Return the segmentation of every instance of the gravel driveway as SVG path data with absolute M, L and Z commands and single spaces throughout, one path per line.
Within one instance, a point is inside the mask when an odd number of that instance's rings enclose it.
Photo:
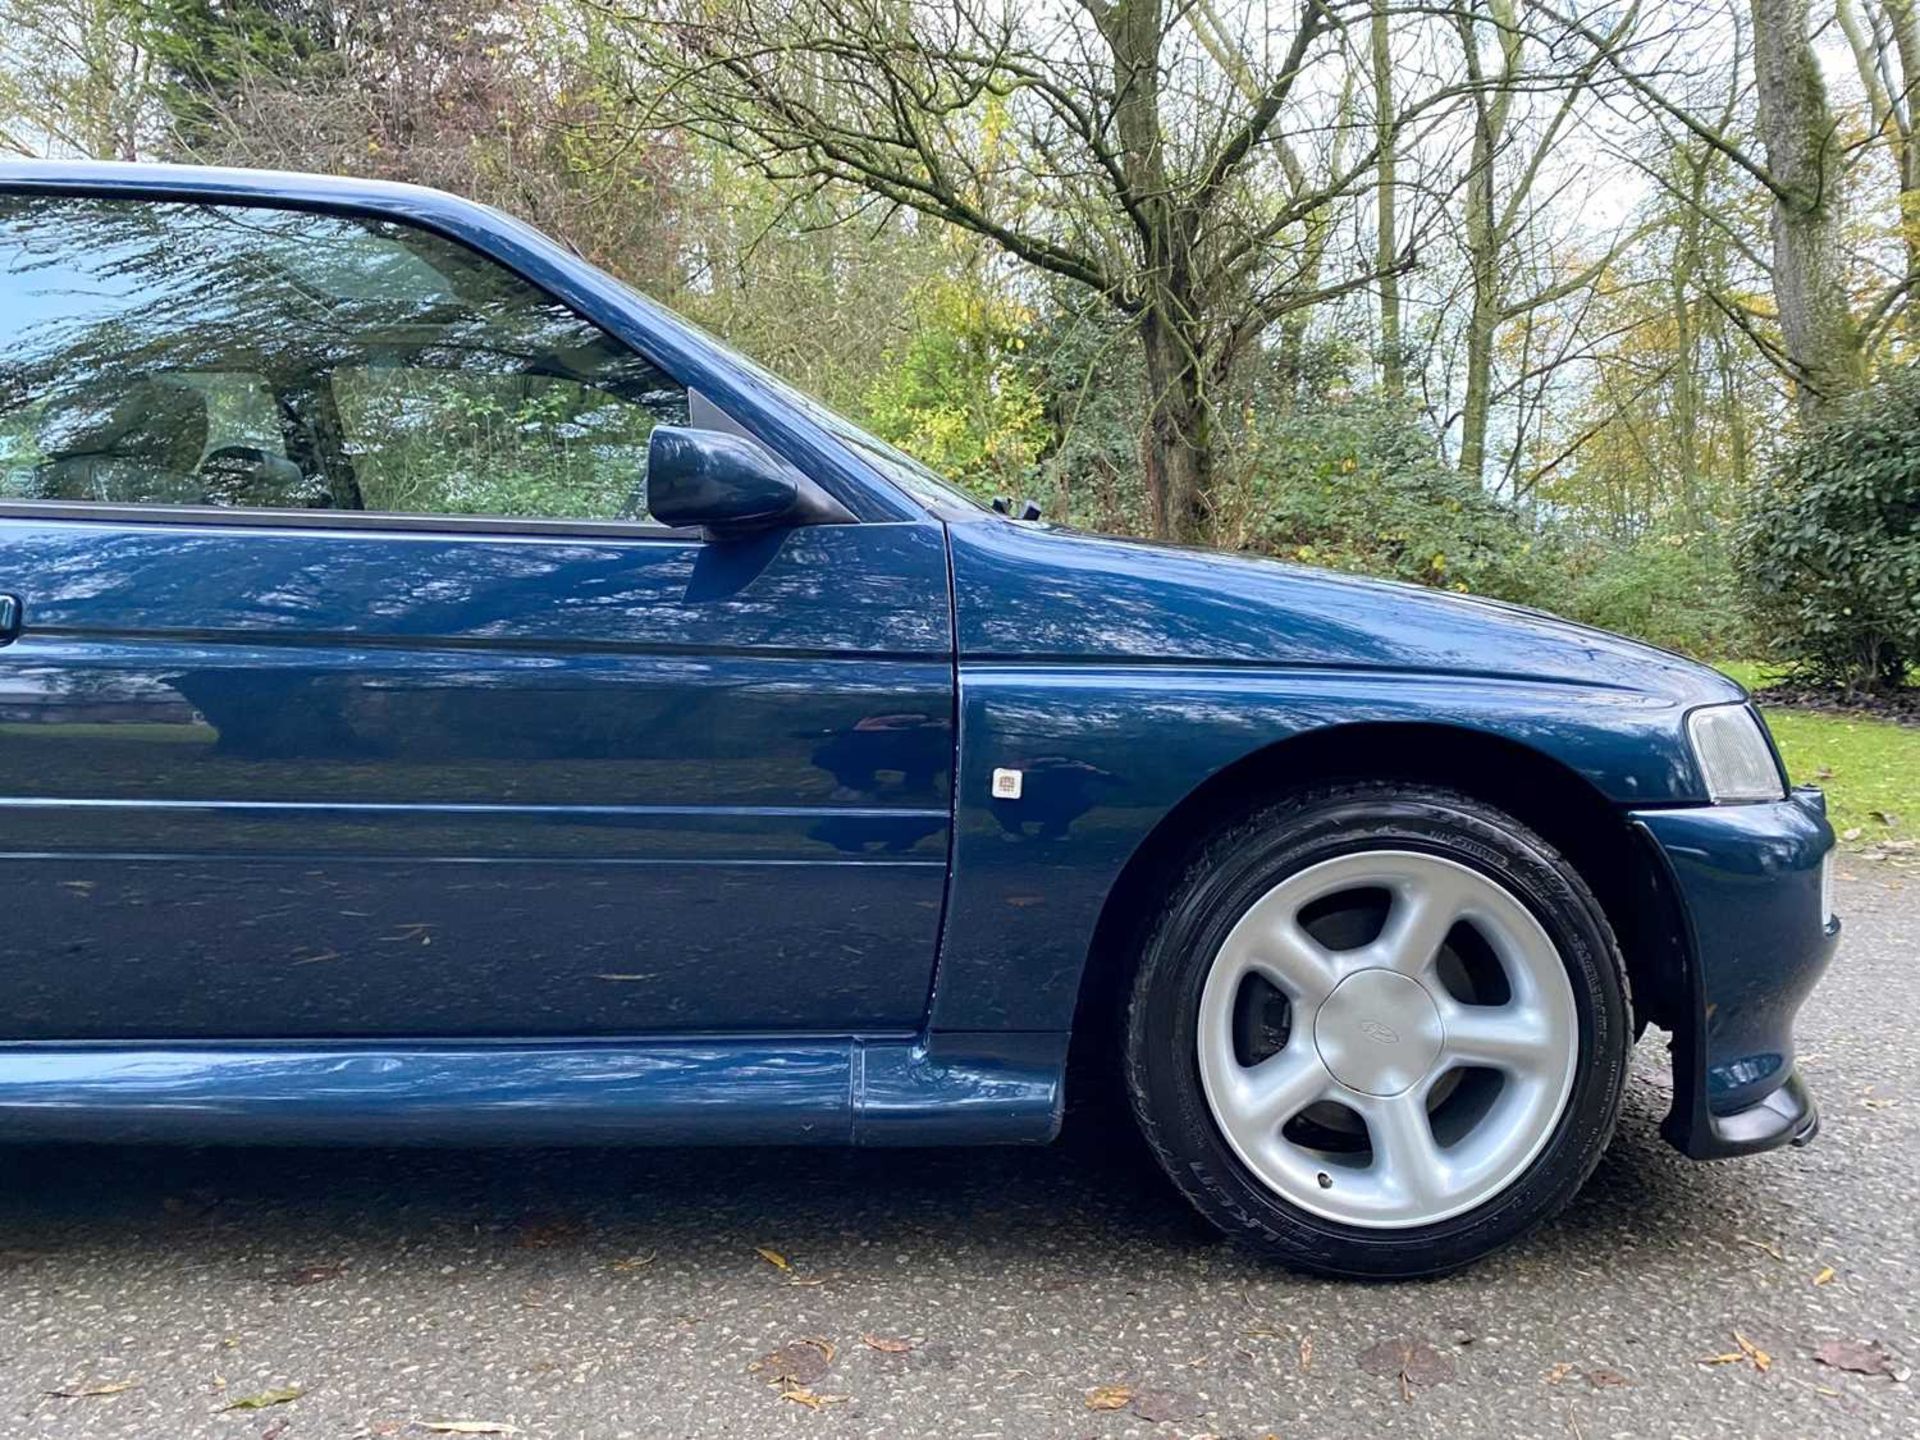
M 1127 1144 L 1094 1130 L 1034 1151 L 522 1153 L 0 1150 L 0 1434 L 24 1437 L 424 1437 L 449 1420 L 528 1437 L 783 1436 L 1771 1436 L 1920 1434 L 1920 1408 L 1904 1376 L 1920 1348 L 1920 973 L 1920 879 L 1856 863 L 1839 888 L 1848 931 L 1835 971 L 1803 1017 L 1804 1063 L 1827 1120 L 1813 1148 L 1711 1167 L 1685 1163 L 1654 1134 L 1667 1094 L 1656 1036 L 1643 1045 L 1620 1136 L 1584 1196 L 1553 1226 L 1491 1262 L 1446 1281 L 1399 1285 L 1329 1284 L 1267 1268 L 1212 1237 Z M 1827 1356 L 1893 1374 L 1858 1374 L 1814 1359 Z

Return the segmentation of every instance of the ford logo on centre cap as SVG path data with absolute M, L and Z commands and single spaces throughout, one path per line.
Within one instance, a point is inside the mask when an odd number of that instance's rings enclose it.
M 1376 1020 L 1369 1019 L 1360 1021 L 1357 1027 L 1362 1035 L 1376 1043 L 1385 1044 L 1398 1044 L 1400 1037 L 1395 1029 L 1384 1023 Z

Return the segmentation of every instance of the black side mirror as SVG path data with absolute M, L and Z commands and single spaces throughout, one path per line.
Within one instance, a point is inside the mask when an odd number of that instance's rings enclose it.
M 857 517 L 822 488 L 745 436 L 713 430 L 657 425 L 649 435 L 647 501 L 651 518 L 670 526 L 699 528 L 708 539 L 726 539 L 771 529 L 817 524 L 853 523 Z

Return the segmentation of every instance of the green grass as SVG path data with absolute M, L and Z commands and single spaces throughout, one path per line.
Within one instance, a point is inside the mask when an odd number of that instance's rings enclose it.
M 1920 824 L 1920 729 L 1848 713 L 1769 708 L 1764 715 L 1794 782 L 1816 784 L 1826 791 L 1830 817 L 1836 831 L 1854 846 L 1909 837 Z M 1752 662 L 1731 662 L 1717 667 L 1750 689 L 1774 678 L 1766 666 Z
M 1780 672 L 1762 662 L 1748 661 L 1721 661 L 1714 667 L 1751 691 L 1771 683 L 1780 677 Z

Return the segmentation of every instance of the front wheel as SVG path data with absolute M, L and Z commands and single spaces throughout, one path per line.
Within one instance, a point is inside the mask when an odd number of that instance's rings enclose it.
M 1509 815 L 1465 796 L 1432 788 L 1358 783 L 1299 791 L 1213 837 L 1177 884 L 1141 955 L 1128 1013 L 1126 1050 L 1132 1103 L 1148 1142 L 1175 1183 L 1218 1226 L 1279 1259 L 1324 1274 L 1410 1277 L 1458 1268 L 1518 1237 L 1564 1205 L 1595 1166 L 1615 1127 L 1632 1034 L 1624 965 L 1602 910 L 1578 874 L 1550 845 Z

